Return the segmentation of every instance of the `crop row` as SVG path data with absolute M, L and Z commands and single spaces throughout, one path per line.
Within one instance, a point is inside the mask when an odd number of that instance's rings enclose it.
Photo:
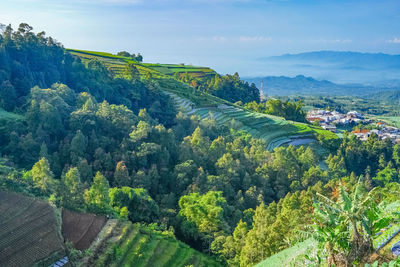
M 134 262 L 134 266 L 142 267 L 147 266 L 185 266 L 189 265 L 200 266 L 216 266 L 215 260 L 210 259 L 180 242 L 152 231 L 138 224 L 132 224 L 128 222 L 113 229 L 113 234 L 110 234 L 110 238 L 104 240 L 103 244 L 99 246 L 102 249 L 97 249 L 96 252 L 88 262 L 96 266 L 131 266 Z M 119 238 L 114 234 L 120 232 Z M 100 257 L 95 256 L 100 254 Z
M 377 249 L 378 250 L 385 246 L 390 240 L 400 232 L 400 228 L 399 225 L 394 225 L 387 229 L 380 235 L 374 240 L 374 244 Z

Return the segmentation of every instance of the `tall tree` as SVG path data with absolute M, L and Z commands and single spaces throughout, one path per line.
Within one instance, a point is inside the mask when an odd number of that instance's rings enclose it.
M 131 186 L 132 183 L 129 174 L 129 172 L 124 162 L 122 161 L 121 161 L 117 163 L 116 168 L 114 174 L 114 180 L 115 184 L 119 187 L 127 186 Z
M 107 212 L 110 210 L 109 203 L 109 184 L 106 178 L 98 171 L 93 179 L 93 182 L 90 189 L 86 189 L 84 194 L 85 202 L 89 210 L 97 212 Z
M 83 208 L 84 201 L 83 198 L 83 189 L 78 168 L 74 167 L 70 168 L 66 174 L 62 176 L 62 180 L 61 184 L 62 186 L 60 194 L 62 197 L 62 206 L 74 209 L 78 209 Z
M 46 158 L 41 158 L 38 162 L 34 164 L 31 171 L 32 177 L 33 182 L 35 187 L 39 188 L 44 194 L 49 195 L 54 192 L 54 191 L 56 184 L 54 179 L 54 175 L 50 168 L 50 165 Z

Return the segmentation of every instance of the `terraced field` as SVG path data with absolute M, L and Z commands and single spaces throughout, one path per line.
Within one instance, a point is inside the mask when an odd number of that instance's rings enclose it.
M 59 230 L 60 226 L 53 208 L 46 202 L 12 193 L 0 191 L 0 266 L 31 266 L 36 263 L 56 254 L 65 256 L 65 252 L 61 235 Z
M 67 49 L 71 54 L 78 56 L 84 61 L 94 59 L 99 59 L 105 64 L 107 68 L 111 69 L 114 73 L 121 76 L 127 63 L 131 62 L 135 64 L 141 74 L 151 73 L 153 75 L 159 76 L 159 74 L 168 75 L 170 76 L 176 73 L 188 73 L 193 76 L 197 77 L 201 77 L 209 75 L 214 75 L 215 71 L 207 67 L 201 67 L 189 65 L 167 64 L 163 64 L 141 63 L 133 61 L 130 58 L 121 56 L 114 55 L 110 53 L 83 50 Z
M 233 119 L 239 126 L 239 130 L 245 130 L 255 137 L 263 139 L 267 142 L 267 149 L 271 150 L 282 145 L 287 144 L 296 139 L 300 144 L 305 140 L 315 139 L 315 135 L 324 135 L 329 139 L 338 137 L 327 131 L 306 124 L 289 121 L 279 117 L 253 112 L 244 109 L 217 97 L 206 93 L 200 92 L 191 87 L 172 78 L 171 75 L 177 72 L 190 72 L 194 73 L 199 72 L 203 73 L 202 75 L 214 74 L 215 72 L 209 68 L 188 66 L 184 65 L 164 64 L 135 63 L 138 68 L 139 72 L 143 75 L 150 72 L 152 76 L 157 82 L 160 88 L 174 100 L 177 107 L 186 114 L 193 115 L 199 115 L 202 119 L 211 117 L 215 118 L 218 123 L 222 124 L 231 123 Z M 127 62 L 132 62 L 125 58 L 106 53 L 77 50 L 68 50 L 73 54 L 78 56 L 85 60 L 92 58 L 97 58 L 116 73 L 122 73 L 124 67 Z
M 166 93 L 173 98 L 176 105 L 181 111 L 189 115 L 198 115 L 202 119 L 213 117 L 219 124 L 231 123 L 233 119 L 239 125 L 239 129 L 247 131 L 254 137 L 264 139 L 267 144 L 267 148 L 271 150 L 282 145 L 283 144 L 291 142 L 293 139 L 304 138 L 308 139 L 313 138 L 313 130 L 308 125 L 301 123 L 295 123 L 279 117 L 253 112 L 231 105 L 221 104 L 215 107 L 206 107 L 196 108 L 194 103 L 187 99 L 170 92 Z
M 159 267 L 168 266 L 202 266 L 206 267 L 219 266 L 217 262 L 212 259 L 189 247 L 183 243 L 172 238 L 163 235 L 138 224 L 133 224 L 129 222 L 116 221 L 103 229 L 99 236 L 103 239 L 100 244 L 95 244 L 91 248 L 92 252 L 91 256 L 84 258 L 81 266 L 155 266 Z

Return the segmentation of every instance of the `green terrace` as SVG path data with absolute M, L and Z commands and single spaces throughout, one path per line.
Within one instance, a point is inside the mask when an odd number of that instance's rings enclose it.
M 172 92 L 167 92 L 174 100 L 176 106 L 183 112 L 189 115 L 198 115 L 201 119 L 210 118 L 215 119 L 218 124 L 225 124 L 234 123 L 238 129 L 246 131 L 256 138 L 260 138 L 265 140 L 267 144 L 267 148 L 271 150 L 284 144 L 289 143 L 294 139 L 309 138 L 314 138 L 314 134 L 323 134 L 337 138 L 333 133 L 302 123 L 290 121 L 284 119 L 280 117 L 254 112 L 244 109 L 244 108 L 221 102 L 216 102 L 217 106 L 200 107 L 187 98 L 178 95 Z
M 138 224 L 134 224 L 127 222 L 118 221 L 117 224 L 110 229 L 107 229 L 107 235 L 102 243 L 98 248 L 94 250 L 84 262 L 94 266 L 161 266 L 202 266 L 206 267 L 219 266 L 221 265 L 213 258 L 205 255 L 191 248 L 187 245 L 173 238 L 158 231 L 155 231 L 148 227 Z
M 127 63 L 134 63 L 138 69 L 141 74 L 148 72 L 155 74 L 160 73 L 166 75 L 173 75 L 176 73 L 188 73 L 194 76 L 199 77 L 216 74 L 215 71 L 207 67 L 202 67 L 189 65 L 179 64 L 162 64 L 146 63 L 142 63 L 135 61 L 128 57 L 120 56 L 109 53 L 103 52 L 92 51 L 71 49 L 67 49 L 67 51 L 74 55 L 78 56 L 84 60 L 97 59 L 101 61 L 116 74 L 121 74 L 124 68 Z
M 215 72 L 209 68 L 203 67 L 196 67 L 188 65 L 164 64 L 141 63 L 133 61 L 129 58 L 118 56 L 108 53 L 80 50 L 67 49 L 71 54 L 78 56 L 84 61 L 94 59 L 98 59 L 116 74 L 123 76 L 123 73 L 126 63 L 133 62 L 142 76 L 150 73 L 152 78 L 156 81 L 160 89 L 170 96 L 174 101 L 178 109 L 189 115 L 198 115 L 201 119 L 213 117 L 220 124 L 227 124 L 233 121 L 237 124 L 239 130 L 243 130 L 249 132 L 253 137 L 264 139 L 267 144 L 267 148 L 270 150 L 285 144 L 289 144 L 295 139 L 313 139 L 317 136 L 322 136 L 326 139 L 338 138 L 336 135 L 319 127 L 312 126 L 304 123 L 289 121 L 277 116 L 268 115 L 250 111 L 208 93 L 200 92 L 193 88 L 171 77 L 175 73 L 187 73 L 191 72 L 195 73 L 200 72 L 205 75 L 214 74 Z

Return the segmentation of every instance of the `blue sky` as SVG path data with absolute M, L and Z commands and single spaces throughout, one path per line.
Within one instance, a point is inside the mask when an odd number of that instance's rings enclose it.
M 146 62 L 181 63 L 210 66 L 222 73 L 231 73 L 238 71 L 243 76 L 251 76 L 263 73 L 262 67 L 257 65 L 257 59 L 279 54 L 321 50 L 338 50 L 368 52 L 381 52 L 400 55 L 400 0 L 394 0 L 330 0 L 140 0 L 2 0 L 0 11 L 0 22 L 6 24 L 11 23 L 15 29 L 20 22 L 26 22 L 34 27 L 35 31 L 45 31 L 69 48 L 116 52 L 122 50 L 142 53 Z

